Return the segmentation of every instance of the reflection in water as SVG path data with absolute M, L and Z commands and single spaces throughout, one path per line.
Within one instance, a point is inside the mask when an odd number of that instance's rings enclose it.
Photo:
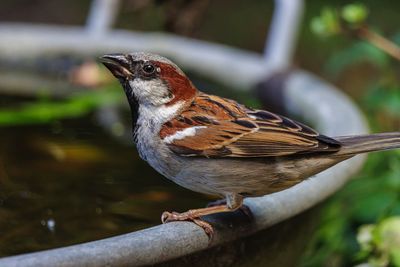
M 25 126 L 9 128 L 1 128 L 0 153 L 0 256 L 5 256 L 57 247 L 89 241 L 137 230 L 160 223 L 160 216 L 163 210 L 183 211 L 191 208 L 204 206 L 209 198 L 181 188 L 158 174 L 137 156 L 134 146 L 122 146 L 94 125 L 88 125 L 88 117 L 79 121 L 70 120 L 61 125 L 58 123 L 51 126 Z

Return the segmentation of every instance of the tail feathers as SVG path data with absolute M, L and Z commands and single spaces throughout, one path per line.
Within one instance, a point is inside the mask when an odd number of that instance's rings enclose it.
M 342 143 L 342 147 L 337 153 L 341 155 L 353 155 L 363 153 L 400 148 L 400 132 L 391 132 L 387 133 L 381 133 L 377 134 L 348 136 L 339 137 L 335 137 L 335 139 Z

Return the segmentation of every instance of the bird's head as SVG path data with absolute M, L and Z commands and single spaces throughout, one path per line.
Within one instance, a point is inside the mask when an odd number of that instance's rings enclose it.
M 183 72 L 171 61 L 161 56 L 148 53 L 139 52 L 127 54 L 108 54 L 101 57 L 101 61 L 121 83 L 128 98 L 130 104 L 135 106 L 139 105 L 162 106 L 170 106 L 179 102 L 183 103 L 190 102 L 195 97 L 197 90 Z

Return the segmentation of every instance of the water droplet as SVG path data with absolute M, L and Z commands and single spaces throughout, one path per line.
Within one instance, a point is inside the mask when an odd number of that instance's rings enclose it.
M 47 228 L 52 232 L 56 231 L 55 230 L 55 226 L 56 224 L 54 219 L 48 219 L 47 222 Z

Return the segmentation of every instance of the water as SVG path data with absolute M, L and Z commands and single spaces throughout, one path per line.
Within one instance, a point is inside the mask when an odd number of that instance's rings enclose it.
M 24 126 L 4 128 L 0 130 L 0 256 L 13 255 L 85 242 L 146 228 L 160 223 L 160 215 L 165 210 L 185 211 L 190 208 L 203 207 L 211 198 L 191 192 L 176 185 L 160 175 L 139 158 L 134 146 L 122 145 L 107 134 L 93 121 L 93 116 L 88 116 L 77 120 L 67 120 L 43 126 Z

